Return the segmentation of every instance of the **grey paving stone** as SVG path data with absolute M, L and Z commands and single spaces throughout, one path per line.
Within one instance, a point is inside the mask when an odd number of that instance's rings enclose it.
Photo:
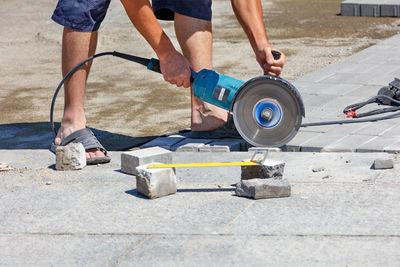
M 211 142 L 204 146 L 199 147 L 198 150 L 200 152 L 224 152 L 237 151 L 241 151 L 241 143 L 243 143 L 244 142 L 239 139 L 224 139 L 220 140 L 216 140 Z
M 400 184 L 354 184 L 329 182 L 326 178 L 324 184 L 292 183 L 291 198 L 262 200 L 256 201 L 237 218 L 233 224 L 221 233 L 228 234 L 237 234 L 249 235 L 253 234 L 276 235 L 308 235 L 313 234 L 318 236 L 325 235 L 348 235 L 357 236 L 361 235 L 372 236 L 376 235 L 387 236 L 399 235 L 400 231 L 398 224 L 398 218 L 400 218 L 400 196 L 398 192 Z M 302 208 L 298 208 L 300 203 Z
M 172 152 L 166 149 L 159 147 L 152 147 L 148 148 L 126 152 L 121 153 L 121 171 L 125 173 L 136 175 L 137 174 L 136 167 L 150 163 L 155 162 L 159 162 L 167 164 L 168 163 L 172 163 Z
M 123 258 L 119 266 L 130 266 L 134 263 L 139 266 L 222 266 L 327 266 L 389 266 L 396 265 L 398 261 L 398 248 L 400 244 L 399 238 L 395 237 L 351 236 L 299 236 L 275 235 L 268 236 L 250 235 L 243 236 L 227 235 L 212 235 L 190 236 L 161 235 L 152 237 L 134 251 Z M 157 257 L 154 256 L 154 251 L 157 251 Z
M 177 185 L 175 172 L 175 168 L 161 168 L 149 169 L 146 167 L 150 164 L 145 164 L 147 165 L 142 165 L 136 168 L 137 172 L 136 179 L 136 188 L 137 192 L 151 199 L 157 198 L 170 195 L 176 193 L 177 189 Z M 161 164 L 156 162 L 153 164 Z
M 161 147 L 166 149 L 171 150 L 171 147 L 177 143 L 186 138 L 184 137 L 159 137 L 145 144 L 140 147 L 142 149 L 152 147 Z
M 195 139 L 187 138 L 177 143 L 171 147 L 172 152 L 173 151 L 184 152 L 198 152 L 199 147 L 203 146 L 211 142 L 213 140 L 209 139 Z
M 71 143 L 65 146 L 58 146 L 56 149 L 56 169 L 59 170 L 78 170 L 84 168 L 86 165 L 86 154 L 85 149 L 81 143 Z
M 284 151 L 294 152 L 299 152 L 302 145 L 302 144 L 313 139 L 318 138 L 322 135 L 321 133 L 317 132 L 311 132 L 303 131 L 304 127 L 303 129 L 299 131 L 295 137 L 287 144 L 286 145 L 286 150 Z
M 356 152 L 375 152 L 377 151 L 382 152 L 386 150 L 384 149 L 390 145 L 390 144 L 398 142 L 399 138 L 392 137 L 394 138 L 385 137 L 379 136 L 381 137 L 376 136 L 378 137 L 375 137 L 368 142 L 360 146 L 356 149 Z
M 337 133 L 333 131 L 333 132 L 326 133 L 317 138 L 312 139 L 302 144 L 301 151 L 304 152 L 320 152 L 322 148 L 328 145 L 338 141 L 341 139 L 345 138 L 347 135 L 344 136 L 342 133 Z
M 261 151 L 261 152 L 264 151 L 268 153 L 273 152 L 281 152 L 282 150 L 281 148 L 277 148 L 273 147 L 274 148 L 264 147 L 252 147 L 248 149 L 248 152 L 252 152 L 253 153 Z
M 381 5 L 381 16 L 384 17 L 399 17 L 400 15 L 400 4 L 396 5 Z
M 139 244 L 146 236 L 142 235 L 96 235 L 74 234 L 70 235 L 66 234 L 52 235 L 36 233 L 31 235 L 23 234 L 0 234 L 0 264 L 3 266 L 110 266 L 116 262 L 127 252 Z
M 135 182 L 132 178 L 132 183 L 72 183 L 68 184 L 54 183 L 50 186 L 35 184 L 12 184 L 0 187 L 1 202 L 8 204 L 0 209 L 0 228 L 3 233 L 42 233 L 57 234 L 62 233 L 71 234 L 75 233 L 98 234 L 154 233 L 181 234 L 212 233 L 224 227 L 231 221 L 248 205 L 248 201 L 238 201 L 238 198 L 232 197 L 234 188 L 230 187 L 218 188 L 216 184 L 210 184 L 204 183 L 199 185 L 183 183 L 178 189 L 178 193 L 170 197 L 166 197 L 150 200 L 141 196 L 135 188 Z M 230 184 L 238 181 L 231 179 Z
M 379 4 L 374 4 L 376 5 L 370 4 L 362 4 L 361 6 L 360 4 L 361 16 L 378 17 L 380 16 L 380 8 Z
M 393 159 L 376 159 L 374 162 L 374 169 L 378 169 L 376 170 L 383 169 L 391 169 L 395 166 L 394 165 Z
M 263 163 L 259 165 L 245 166 L 241 166 L 241 179 L 244 180 L 252 179 L 257 178 L 281 178 L 283 175 L 285 164 L 285 163 L 281 161 L 273 160 L 266 158 Z
M 360 5 L 358 4 L 350 4 L 342 3 L 341 6 L 341 15 L 344 16 L 360 16 Z
M 391 143 L 383 149 L 385 150 L 383 151 L 390 153 L 399 153 L 400 151 L 400 142 L 393 142 L 395 143 Z
M 361 146 L 374 138 L 370 136 L 358 135 L 349 135 L 341 139 L 336 142 L 334 142 L 325 146 L 321 149 L 321 152 L 355 152 L 357 148 Z
M 237 196 L 252 198 L 256 199 L 279 198 L 289 197 L 291 188 L 289 182 L 285 179 L 281 179 L 272 178 L 268 179 L 259 179 L 241 180 L 236 186 L 235 192 Z

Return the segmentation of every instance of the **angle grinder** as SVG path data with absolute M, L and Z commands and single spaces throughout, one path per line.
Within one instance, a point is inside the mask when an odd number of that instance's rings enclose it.
M 219 74 L 212 70 L 204 69 L 199 72 L 192 71 L 191 78 L 193 93 L 196 97 L 206 102 L 220 107 L 230 112 L 233 116 L 235 126 L 242 138 L 254 146 L 269 147 L 279 147 L 288 143 L 296 134 L 301 125 L 302 117 L 305 117 L 305 108 L 300 94 L 296 88 L 286 80 L 274 76 L 264 75 L 253 78 L 245 82 L 239 80 L 225 75 Z M 111 55 L 132 61 L 144 65 L 150 70 L 161 73 L 159 61 L 153 58 L 149 59 L 135 56 L 114 51 L 115 52 L 106 52 L 97 54 L 83 61 L 73 68 L 63 79 L 60 83 L 54 95 L 51 107 L 50 116 L 50 120 L 53 131 L 56 133 L 53 120 L 53 112 L 56 97 L 65 80 L 81 66 L 94 58 L 106 55 Z M 280 52 L 273 51 L 274 58 L 279 60 Z

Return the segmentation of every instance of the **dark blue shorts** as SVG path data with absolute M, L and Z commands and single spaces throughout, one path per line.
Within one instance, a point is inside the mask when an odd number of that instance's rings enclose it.
M 211 7 L 212 3 L 212 0 L 152 0 L 152 4 L 153 10 L 157 18 L 163 20 L 174 20 L 174 13 L 176 13 L 190 17 L 196 18 L 204 20 L 211 21 L 212 13 Z
M 80 31 L 89 32 L 95 31 L 99 29 L 100 25 L 104 18 L 111 0 L 59 0 L 56 8 L 51 18 L 56 22 L 66 27 L 71 29 Z
M 90 32 L 98 30 L 105 16 L 111 0 L 58 0 L 58 3 L 52 17 L 54 21 L 68 28 L 79 31 Z M 167 20 L 174 20 L 174 12 L 187 16 L 210 21 L 211 19 L 211 0 L 153 0 L 152 3 L 154 12 L 158 19 Z

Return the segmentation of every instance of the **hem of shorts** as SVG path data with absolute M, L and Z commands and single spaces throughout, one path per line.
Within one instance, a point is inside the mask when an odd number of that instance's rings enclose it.
M 80 26 L 82 25 L 78 26 L 75 24 L 71 23 L 63 18 L 53 14 L 51 18 L 52 20 L 62 26 L 69 28 L 73 30 L 84 32 L 93 32 L 98 30 L 100 26 L 95 25 L 93 26 L 86 26 L 84 27 Z
M 173 12 L 180 14 L 181 15 L 187 16 L 193 18 L 199 19 L 207 21 L 211 21 L 212 17 L 212 15 L 208 17 L 207 15 L 207 17 L 199 16 L 195 16 L 190 14 L 186 14 L 183 12 L 179 10 L 177 10 Z
M 162 1 L 160 1 L 157 6 L 157 10 L 154 10 L 154 13 L 155 12 L 161 9 L 167 9 L 173 12 L 174 13 L 178 13 L 178 14 L 194 18 L 203 20 L 210 21 L 212 20 L 212 11 L 209 16 L 201 16 L 190 14 L 185 13 L 185 10 L 180 10 L 179 7 L 174 8 L 177 10 L 172 10 L 171 7 L 168 2 Z M 162 20 L 166 20 L 168 19 L 164 19 Z

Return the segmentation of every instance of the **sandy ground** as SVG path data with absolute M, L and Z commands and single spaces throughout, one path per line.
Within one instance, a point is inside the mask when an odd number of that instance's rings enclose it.
M 19 1 L 1 0 L 0 8 L 0 124 L 40 122 L 49 121 L 49 109 L 53 93 L 61 78 L 60 61 L 62 27 L 49 19 L 57 1 L 37 0 L 32 6 Z M 400 20 L 395 18 L 340 17 L 340 0 L 273 0 L 263 2 L 265 22 L 271 42 L 288 56 L 286 65 L 282 76 L 290 81 L 335 62 L 394 34 L 400 31 Z M 155 74 L 136 64 L 111 57 L 103 57 L 95 61 L 88 82 L 86 94 L 86 111 L 88 125 L 95 128 L 126 135 L 137 136 L 160 134 L 190 127 L 190 99 L 189 90 L 175 87 L 163 82 L 161 75 Z M 245 35 L 236 21 L 228 0 L 214 0 L 213 8 L 214 56 L 214 63 L 216 71 L 244 80 L 261 74 Z M 119 1 L 113 0 L 100 32 L 97 52 L 110 51 L 115 50 L 141 56 L 152 57 L 154 53 L 144 40 L 131 25 Z M 55 118 L 58 122 L 61 118 L 63 102 L 62 94 L 58 97 Z M 168 33 L 175 42 L 172 23 L 162 23 Z

